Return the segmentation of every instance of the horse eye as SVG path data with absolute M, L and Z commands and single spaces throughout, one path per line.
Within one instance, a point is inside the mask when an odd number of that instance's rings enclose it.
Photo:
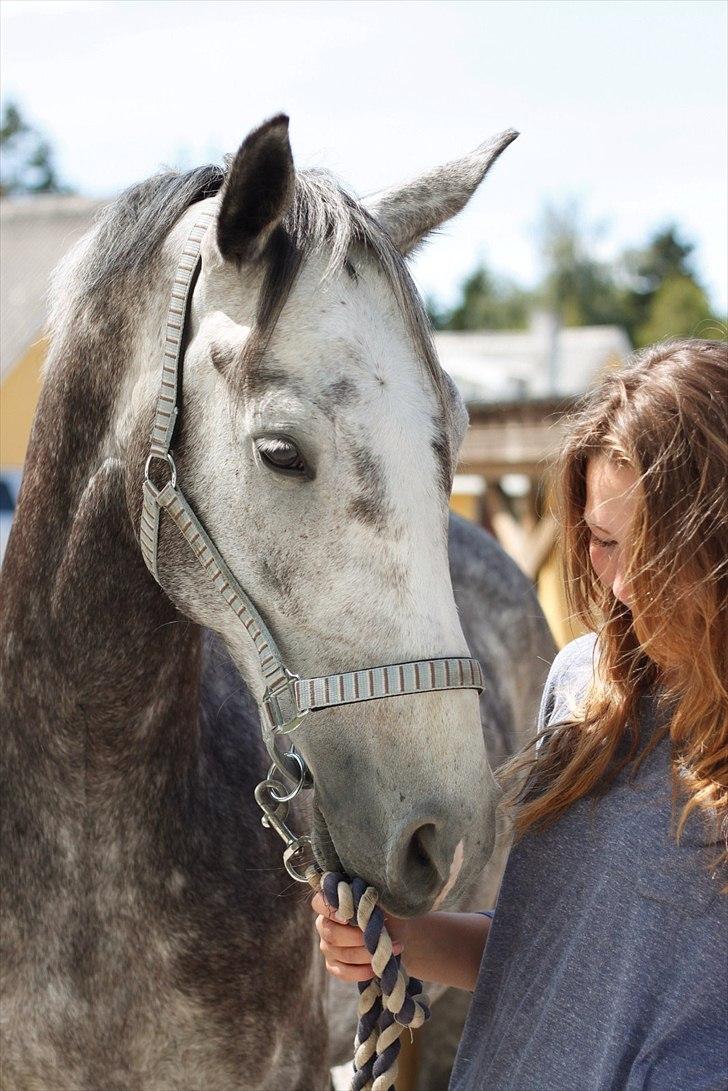
M 260 439 L 256 444 L 257 449 L 264 463 L 275 471 L 302 476 L 307 470 L 306 464 L 296 446 L 292 441 L 281 438 Z

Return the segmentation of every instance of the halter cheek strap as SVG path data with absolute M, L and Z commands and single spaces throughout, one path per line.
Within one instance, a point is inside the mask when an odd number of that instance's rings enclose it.
M 180 489 L 171 448 L 179 412 L 181 378 L 186 327 L 193 288 L 201 266 L 200 247 L 215 213 L 202 211 L 189 234 L 174 280 L 166 327 L 161 383 L 152 431 L 150 452 L 145 468 L 140 535 L 141 550 L 149 571 L 159 583 L 157 559 L 160 518 L 166 512 L 185 538 L 203 570 L 247 632 L 254 645 L 266 687 L 262 704 L 265 725 L 271 734 L 287 734 L 296 729 L 308 713 L 320 709 L 369 700 L 428 691 L 470 689 L 481 692 L 485 686 L 479 662 L 467 657 L 437 658 L 376 667 L 326 676 L 302 679 L 287 669 L 279 650 L 260 613 L 231 572 Z M 154 460 L 167 462 L 171 479 L 158 489 L 149 476 Z

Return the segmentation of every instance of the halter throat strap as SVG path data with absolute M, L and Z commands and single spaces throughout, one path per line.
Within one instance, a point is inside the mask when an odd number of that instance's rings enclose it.
M 171 448 L 179 413 L 185 338 L 192 295 L 201 266 L 200 248 L 216 213 L 202 210 L 190 232 L 175 275 L 167 317 L 161 379 L 144 478 L 140 536 L 142 555 L 151 574 L 159 583 L 157 555 L 161 514 L 166 513 L 186 540 L 204 572 L 245 629 L 254 646 L 266 687 L 261 706 L 264 725 L 271 734 L 289 734 L 311 711 L 357 702 L 427 691 L 469 689 L 481 692 L 484 687 L 482 669 L 476 660 L 465 657 L 427 659 L 304 679 L 289 671 L 264 619 L 230 570 L 179 487 Z M 170 476 L 165 486 L 157 487 L 149 475 L 156 459 L 166 462 Z

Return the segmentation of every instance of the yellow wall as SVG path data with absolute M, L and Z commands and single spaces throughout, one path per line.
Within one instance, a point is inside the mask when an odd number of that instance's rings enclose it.
M 560 648 L 578 636 L 586 631 L 579 623 L 569 616 L 565 590 L 561 575 L 561 566 L 557 548 L 554 548 L 540 570 L 536 582 L 538 598 L 557 644 Z
M 29 435 L 41 385 L 41 368 L 47 352 L 48 342 L 46 338 L 41 338 L 30 346 L 23 357 L 12 369 L 3 381 L 0 390 L 0 467 L 10 469 L 20 469 L 24 461 Z
M 450 507 L 455 513 L 476 523 L 480 522 L 480 513 L 482 498 L 480 495 L 464 493 L 458 494 L 453 493 L 450 498 Z

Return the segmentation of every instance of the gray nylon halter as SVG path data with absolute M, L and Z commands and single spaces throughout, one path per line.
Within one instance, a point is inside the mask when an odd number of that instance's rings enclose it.
M 167 319 L 161 383 L 152 432 L 150 453 L 145 468 L 140 535 L 142 554 L 150 573 L 159 581 L 157 558 L 160 518 L 164 511 L 175 523 L 215 587 L 246 630 L 255 647 L 266 688 L 261 705 L 264 735 L 285 735 L 295 730 L 310 712 L 340 705 L 426 691 L 474 689 L 481 693 L 484 685 L 480 663 L 468 657 L 451 657 L 413 661 L 303 679 L 287 669 L 278 648 L 261 615 L 229 569 L 178 486 L 176 468 L 171 449 L 178 416 L 186 327 L 191 296 L 201 265 L 200 248 L 206 233 L 217 213 L 202 210 L 189 234 L 175 275 Z M 168 463 L 170 479 L 158 489 L 148 475 L 155 459 Z M 280 759 L 271 752 L 280 769 Z M 305 767 L 298 756 L 302 774 Z M 291 775 L 284 764 L 281 771 Z
M 477 661 L 462 656 L 407 662 L 303 679 L 288 670 L 262 617 L 226 564 L 177 485 L 177 472 L 171 449 L 177 421 L 187 318 L 195 282 L 201 266 L 200 247 L 216 213 L 201 212 L 186 242 L 174 280 L 167 320 L 161 385 L 144 476 L 140 538 L 145 564 L 159 583 L 157 559 L 160 518 L 165 511 L 182 534 L 215 587 L 246 630 L 255 647 L 266 687 L 261 704 L 262 735 L 273 762 L 264 781 L 255 788 L 255 799 L 264 812 L 263 825 L 276 831 L 286 844 L 282 861 L 292 878 L 323 890 L 327 900 L 352 921 L 354 913 L 370 950 L 375 978 L 360 987 L 352 1091 L 389 1091 L 395 1083 L 402 1030 L 419 1026 L 430 1016 L 421 981 L 407 976 L 399 956 L 394 956 L 376 891 L 359 878 L 325 873 L 310 862 L 301 873 L 297 866 L 301 854 L 312 845 L 309 835 L 297 836 L 286 824 L 289 803 L 304 788 L 314 784 L 309 769 L 294 747 L 282 755 L 275 746 L 275 736 L 291 734 L 311 711 L 335 706 L 418 692 L 457 689 L 483 690 L 482 670 Z M 167 462 L 171 478 L 159 489 L 149 477 L 155 458 Z

